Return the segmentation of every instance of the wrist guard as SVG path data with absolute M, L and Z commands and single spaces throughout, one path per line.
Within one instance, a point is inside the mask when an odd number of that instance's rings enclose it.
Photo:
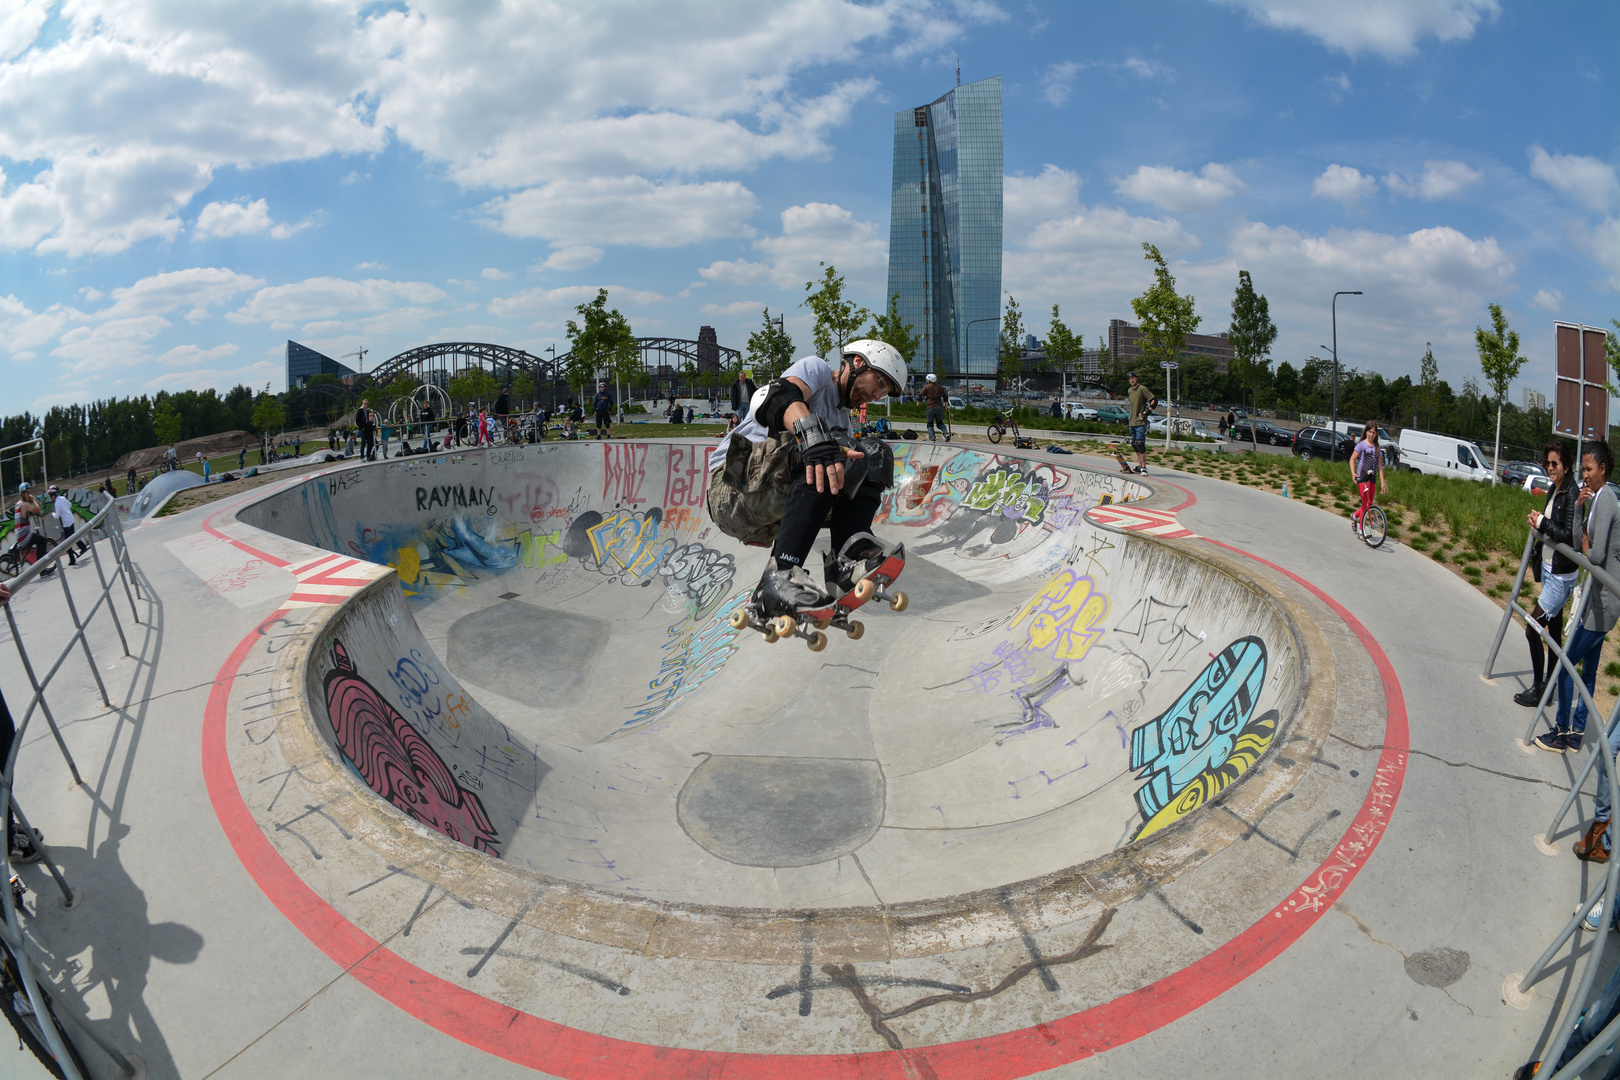
M 842 448 L 828 431 L 820 417 L 813 413 L 793 423 L 792 432 L 803 460 L 807 466 L 832 465 L 842 461 L 843 457 Z
M 781 433 L 784 429 L 782 418 L 787 408 L 794 402 L 804 402 L 803 393 L 788 379 L 784 377 L 772 381 L 765 389 L 765 395 L 761 401 L 753 407 L 755 417 L 767 430 L 767 434 L 774 435 Z M 760 395 L 756 392 L 756 399 Z

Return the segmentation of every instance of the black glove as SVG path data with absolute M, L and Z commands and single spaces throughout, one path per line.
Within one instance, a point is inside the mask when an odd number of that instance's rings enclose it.
M 830 466 L 841 463 L 844 457 L 842 448 L 827 430 L 820 417 L 813 413 L 793 423 L 792 432 L 800 450 L 802 459 L 806 466 Z

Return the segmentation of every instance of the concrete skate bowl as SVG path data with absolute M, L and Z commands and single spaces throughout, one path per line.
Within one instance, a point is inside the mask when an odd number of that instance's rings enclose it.
M 239 520 L 313 547 L 395 569 L 329 613 L 303 676 L 310 727 L 349 785 L 365 784 L 378 814 L 406 819 L 423 844 L 451 839 L 486 854 L 490 874 L 534 874 L 611 906 L 623 901 L 724 913 L 958 911 L 1002 905 L 1008 889 L 1057 893 L 1074 874 L 1161 846 L 1175 865 L 1197 865 L 1231 840 L 1197 830 L 1203 805 L 1232 798 L 1265 763 L 1301 710 L 1303 683 L 1297 611 L 1221 556 L 1103 528 L 1086 517 L 1099 504 L 1172 505 L 1180 494 L 1044 458 L 924 444 L 897 444 L 899 483 L 885 496 L 876 531 L 907 544 L 906 612 L 868 604 L 860 641 L 837 634 L 821 654 L 728 625 L 764 566 L 765 551 L 740 546 L 710 526 L 702 444 L 618 442 L 513 448 L 390 461 L 313 478 L 240 510 Z

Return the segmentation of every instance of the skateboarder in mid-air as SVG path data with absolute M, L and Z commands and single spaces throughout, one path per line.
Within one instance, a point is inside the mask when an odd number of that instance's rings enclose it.
M 819 355 L 802 358 L 755 394 L 749 414 L 710 455 L 709 516 L 723 532 L 745 543 L 772 547 L 772 556 L 754 594 L 754 604 L 765 617 L 824 610 L 897 553 L 869 532 L 884 490 L 893 484 L 893 450 L 879 439 L 850 437 L 849 410 L 902 390 L 906 379 L 905 361 L 893 347 L 880 341 L 858 340 L 844 345 L 836 372 Z M 830 529 L 832 546 L 825 558 L 824 583 L 817 583 L 803 566 L 822 527 Z

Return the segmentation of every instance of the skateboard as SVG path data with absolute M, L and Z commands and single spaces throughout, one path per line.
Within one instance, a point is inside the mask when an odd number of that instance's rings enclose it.
M 1113 452 L 1114 459 L 1119 463 L 1121 471 L 1127 473 L 1135 473 L 1135 467 L 1128 463 L 1122 451 L 1116 449 Z
M 803 637 L 812 653 L 826 649 L 828 639 L 824 631 L 830 628 L 843 630 L 850 640 L 859 640 L 864 634 L 864 623 L 849 617 L 868 601 L 877 600 L 886 602 L 895 613 L 904 612 L 910 603 L 906 592 L 890 589 L 904 568 L 904 544 L 897 544 L 888 557 L 876 568 L 854 583 L 850 590 L 827 606 L 767 618 L 751 601 L 735 609 L 729 617 L 730 626 L 737 629 L 751 628 L 761 633 L 769 644 L 788 637 Z

